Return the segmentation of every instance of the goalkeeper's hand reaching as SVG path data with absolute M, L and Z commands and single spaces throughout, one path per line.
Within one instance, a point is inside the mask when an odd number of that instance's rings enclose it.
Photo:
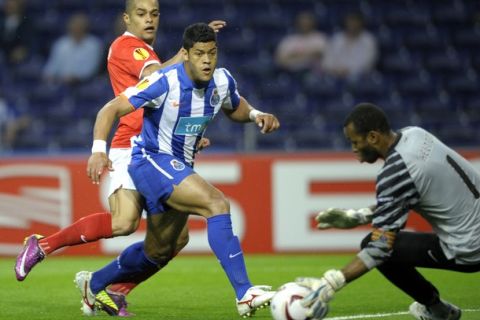
M 328 312 L 328 303 L 333 297 L 334 293 L 342 288 L 346 282 L 345 278 L 342 272 L 337 270 L 327 270 L 322 278 L 297 278 L 295 283 L 309 288 L 313 291 L 303 299 L 301 300 L 301 304 L 305 307 L 309 308 L 306 315 L 311 319 L 315 320 L 324 318 Z
M 356 209 L 352 209 L 330 208 L 326 210 L 319 212 L 316 217 L 317 224 L 317 228 L 320 229 L 336 228 L 343 229 L 348 229 L 356 227 L 360 225 L 367 224 L 371 222 L 373 213 L 371 209 L 367 207 L 367 208 Z

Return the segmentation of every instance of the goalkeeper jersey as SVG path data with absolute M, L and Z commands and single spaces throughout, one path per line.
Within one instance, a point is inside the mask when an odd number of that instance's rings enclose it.
M 464 264 L 478 263 L 480 259 L 480 175 L 468 161 L 428 132 L 418 127 L 407 127 L 399 132 L 397 140 L 391 148 L 387 156 L 383 167 L 377 177 L 376 188 L 377 207 L 374 213 L 372 223 L 375 228 L 381 228 L 385 230 L 397 230 L 403 228 L 406 222 L 410 208 L 421 214 L 429 222 L 439 238 L 443 250 L 447 258 L 455 259 L 457 263 Z

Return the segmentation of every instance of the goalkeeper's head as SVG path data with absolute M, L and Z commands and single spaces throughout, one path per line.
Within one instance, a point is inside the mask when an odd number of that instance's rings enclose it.
M 385 158 L 391 145 L 395 142 L 396 134 L 391 129 L 387 116 L 378 106 L 370 103 L 361 103 L 354 107 L 354 108 L 346 118 L 344 122 L 344 131 L 345 137 L 351 142 L 352 150 L 356 155 L 360 162 L 374 163 L 379 158 Z
M 151 45 L 152 45 L 155 40 L 159 22 L 160 11 L 159 8 L 158 0 L 125 0 L 125 11 L 123 15 L 123 19 L 125 23 L 127 31 Z

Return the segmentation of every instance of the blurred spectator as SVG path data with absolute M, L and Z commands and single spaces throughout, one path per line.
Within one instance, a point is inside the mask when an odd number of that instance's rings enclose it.
M 344 24 L 344 30 L 338 32 L 333 35 L 325 54 L 323 65 L 323 71 L 339 78 L 347 78 L 353 80 L 359 76 L 372 70 L 377 59 L 377 42 L 375 38 L 369 31 L 365 30 L 365 25 L 363 16 L 358 13 L 350 13 L 345 17 Z
M 69 19 L 67 34 L 57 39 L 54 43 L 44 71 L 44 76 L 48 81 L 73 85 L 87 80 L 96 75 L 103 55 L 103 46 L 101 41 L 95 36 L 88 33 L 88 29 L 89 21 L 87 16 L 78 12 Z
M 315 16 L 309 12 L 301 12 L 296 16 L 295 23 L 295 33 L 287 36 L 282 39 L 276 50 L 276 62 L 280 67 L 292 72 L 306 71 L 315 68 L 319 68 L 327 43 L 327 37 L 316 29 L 316 23 Z
M 103 38 L 105 39 L 105 43 L 112 43 L 115 39 L 121 35 L 126 31 L 126 27 L 123 16 L 124 16 L 124 12 L 118 14 L 115 18 L 111 28 L 107 29 L 106 33 Z M 107 63 L 108 55 L 110 47 L 108 45 L 103 48 L 103 55 L 101 59 L 101 64 L 99 69 L 99 73 L 105 76 L 108 76 Z
M 9 150 L 14 149 L 15 145 L 18 135 L 30 125 L 31 121 L 30 116 L 23 114 L 17 110 L 4 99 L 0 95 L 0 152 L 5 150 Z
M 5 0 L 3 3 L 3 11 L 0 16 L 0 47 L 5 59 L 7 63 L 17 64 L 23 62 L 30 56 L 34 41 L 34 37 L 32 23 L 24 13 L 25 4 L 23 0 Z
M 126 31 L 126 27 L 124 19 L 124 13 L 121 13 L 117 15 L 114 22 L 113 29 L 114 33 L 112 37 L 112 41 L 122 34 Z

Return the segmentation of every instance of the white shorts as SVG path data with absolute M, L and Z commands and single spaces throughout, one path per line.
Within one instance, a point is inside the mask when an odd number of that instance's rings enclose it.
M 113 194 L 116 190 L 121 188 L 123 189 L 136 190 L 135 186 L 128 172 L 128 166 L 131 160 L 131 156 L 132 148 L 112 148 L 109 152 L 109 158 L 112 162 L 112 164 L 114 171 L 110 171 L 109 174 L 108 197 Z

